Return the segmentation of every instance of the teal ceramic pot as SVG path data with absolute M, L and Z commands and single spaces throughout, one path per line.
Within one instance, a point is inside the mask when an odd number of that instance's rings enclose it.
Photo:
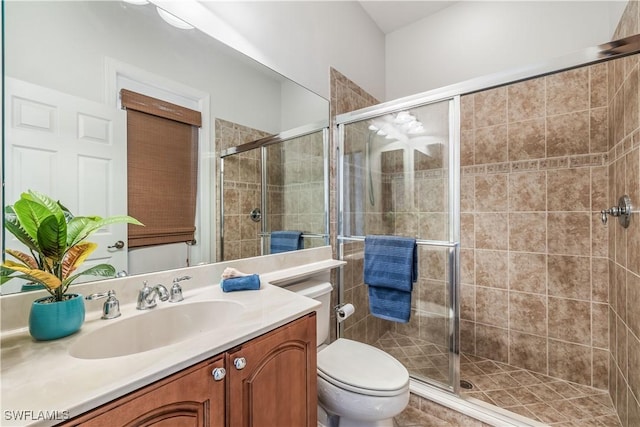
M 34 301 L 31 308 L 29 319 L 29 331 L 32 337 L 41 341 L 52 340 L 64 337 L 72 334 L 80 329 L 84 321 L 85 313 L 84 299 L 82 295 L 78 294 L 68 294 L 69 298 L 63 301 L 46 303 L 49 297 L 45 297 Z

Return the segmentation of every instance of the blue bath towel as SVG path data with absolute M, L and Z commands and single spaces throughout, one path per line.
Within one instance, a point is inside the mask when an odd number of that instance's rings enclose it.
M 303 248 L 302 232 L 298 231 L 272 231 L 270 239 L 270 253 L 272 254 L 285 252 L 298 250 Z
M 409 321 L 411 310 L 411 299 L 413 284 L 417 279 L 417 247 L 415 239 L 395 236 L 366 236 L 364 254 L 364 281 L 369 287 L 369 300 L 370 310 L 373 315 L 385 319 L 405 323 Z
M 260 279 L 258 274 L 254 274 L 252 275 L 235 277 L 226 279 L 223 279 L 220 283 L 221 288 L 224 292 L 228 292 L 246 290 L 260 290 Z

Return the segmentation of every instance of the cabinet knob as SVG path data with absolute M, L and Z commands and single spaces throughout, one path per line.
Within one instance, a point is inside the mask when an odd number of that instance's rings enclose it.
M 245 368 L 246 364 L 246 360 L 244 357 L 234 358 L 234 365 L 237 370 L 241 370 Z
M 212 375 L 215 381 L 219 381 L 225 378 L 226 374 L 226 370 L 223 368 L 216 368 L 212 370 Z

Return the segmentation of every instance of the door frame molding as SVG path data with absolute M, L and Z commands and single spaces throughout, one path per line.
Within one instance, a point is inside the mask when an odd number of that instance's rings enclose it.
M 121 109 L 119 90 L 124 85 L 131 90 L 189 108 L 200 111 L 202 115 L 202 125 L 199 129 L 199 145 L 198 182 L 196 220 L 196 246 L 190 246 L 190 260 L 195 259 L 197 263 L 204 262 L 208 263 L 215 259 L 216 252 L 214 243 L 215 239 L 211 234 L 215 229 L 210 224 L 215 224 L 216 214 L 212 207 L 212 195 L 216 191 L 203 191 L 203 184 L 212 182 L 212 178 L 215 174 L 215 164 L 211 161 L 215 148 L 212 137 L 210 94 L 205 92 L 110 57 L 105 57 L 105 68 L 104 100 L 108 104 Z

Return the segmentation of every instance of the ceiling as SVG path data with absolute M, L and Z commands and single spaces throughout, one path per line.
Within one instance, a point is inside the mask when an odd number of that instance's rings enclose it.
M 395 1 L 389 0 L 385 1 L 371 0 L 361 0 L 359 3 L 381 30 L 386 34 L 424 18 L 458 2 L 451 0 L 443 1 L 433 1 L 429 0 L 415 1 Z

